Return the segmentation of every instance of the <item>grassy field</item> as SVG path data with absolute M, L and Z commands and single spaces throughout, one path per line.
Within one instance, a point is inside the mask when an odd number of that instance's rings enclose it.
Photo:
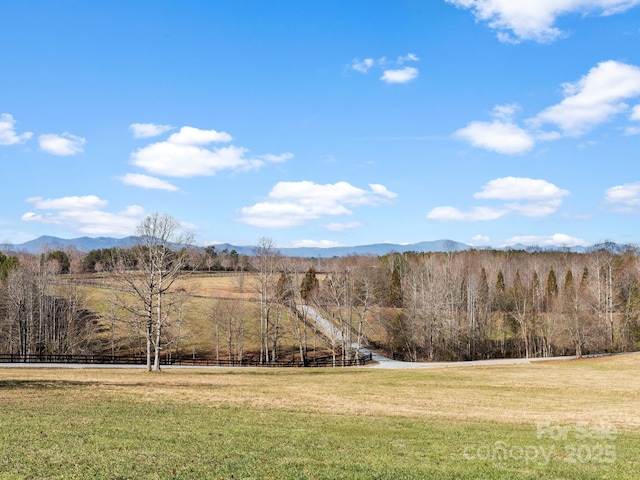
M 397 370 L 365 369 L 172 369 L 156 375 L 133 369 L 0 369 L 0 479 L 29 478 L 163 479 L 168 478 L 379 479 L 549 479 L 633 479 L 640 478 L 640 354 L 604 358 L 514 365 Z
M 217 336 L 212 316 L 212 309 L 217 301 L 244 299 L 244 313 L 245 323 L 244 346 L 245 357 L 255 355 L 260 350 L 259 335 L 259 306 L 256 301 L 258 294 L 255 285 L 255 275 L 240 272 L 236 274 L 203 274 L 185 275 L 175 285 L 188 293 L 184 306 L 184 318 L 181 326 L 179 347 L 175 341 L 170 348 L 174 355 L 178 347 L 182 354 L 195 354 L 199 356 L 216 357 L 216 351 L 223 359 L 228 357 L 223 331 L 221 339 Z M 85 282 L 84 290 L 89 308 L 99 314 L 102 318 L 100 322 L 103 333 L 98 337 L 105 349 L 109 351 L 111 330 L 111 319 L 115 312 L 119 318 L 115 323 L 116 353 L 123 354 L 144 354 L 144 340 L 143 333 L 132 328 L 129 314 L 122 309 L 112 311 L 116 303 L 113 299 L 115 284 L 106 277 L 95 275 L 85 275 L 80 280 Z M 290 321 L 287 316 L 283 321 L 279 346 L 283 353 L 293 352 L 297 354 L 297 344 L 293 335 L 289 333 Z M 175 340 L 176 331 L 174 318 L 174 328 L 164 328 L 165 341 L 170 338 Z

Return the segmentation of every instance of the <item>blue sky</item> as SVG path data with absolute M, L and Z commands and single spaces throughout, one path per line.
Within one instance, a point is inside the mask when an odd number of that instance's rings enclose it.
M 248 246 L 267 236 L 280 246 L 327 246 L 450 239 L 478 246 L 531 245 L 590 245 L 604 240 L 640 244 L 640 196 L 640 0 L 421 0 L 387 1 L 367 0 L 103 1 L 2 1 L 0 65 L 0 158 L 4 180 L 0 195 L 0 242 L 20 243 L 46 234 L 65 238 L 130 235 L 143 217 L 155 212 L 172 214 L 194 233 L 200 245 L 228 242 Z

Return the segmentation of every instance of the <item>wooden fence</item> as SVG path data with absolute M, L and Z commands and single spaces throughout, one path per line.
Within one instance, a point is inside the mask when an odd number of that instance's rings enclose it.
M 325 357 L 309 359 L 305 362 L 298 360 L 262 363 L 258 361 L 246 359 L 241 361 L 233 360 L 218 360 L 214 358 L 202 357 L 185 357 L 179 358 L 167 356 L 162 356 L 159 363 L 163 366 L 173 365 L 178 366 L 211 366 L 246 367 L 340 367 L 364 365 L 372 361 L 372 354 L 345 361 L 336 356 L 335 363 L 332 357 Z M 0 354 L 0 363 L 31 363 L 44 364 L 123 365 L 146 365 L 147 360 L 146 356 L 77 355 L 49 354 L 26 355 L 10 354 Z

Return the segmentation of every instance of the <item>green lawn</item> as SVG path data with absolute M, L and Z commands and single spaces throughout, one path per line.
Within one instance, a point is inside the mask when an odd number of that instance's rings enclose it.
M 640 475 L 640 419 L 638 411 L 640 387 L 640 355 L 520 366 L 464 367 L 395 371 L 366 369 L 226 370 L 171 370 L 157 375 L 136 370 L 0 369 L 0 479 L 51 478 L 142 479 L 146 478 L 401 479 L 419 478 L 518 479 L 637 479 Z

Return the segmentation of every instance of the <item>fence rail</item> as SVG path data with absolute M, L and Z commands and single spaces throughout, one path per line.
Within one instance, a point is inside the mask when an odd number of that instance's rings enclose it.
M 309 359 L 305 362 L 299 360 L 291 361 L 277 361 L 265 363 L 248 359 L 240 361 L 236 360 L 219 360 L 214 358 L 200 357 L 185 357 L 179 358 L 166 356 L 160 357 L 160 364 L 164 366 L 222 366 L 247 367 L 340 367 L 364 365 L 372 361 L 372 354 L 358 358 L 344 361 L 340 358 L 336 358 L 335 363 L 332 357 Z M 46 354 L 27 355 L 10 354 L 0 354 L 0 363 L 77 364 L 89 365 L 94 364 L 129 365 L 146 365 L 147 360 L 146 356 L 82 355 Z

